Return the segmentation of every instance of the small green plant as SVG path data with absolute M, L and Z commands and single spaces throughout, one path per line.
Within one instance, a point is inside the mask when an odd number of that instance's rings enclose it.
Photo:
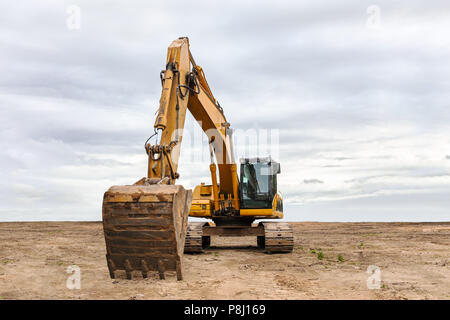
M 10 263 L 12 263 L 15 261 L 12 259 L 3 259 L 2 262 L 5 266 L 6 265 Z
M 320 261 L 321 260 L 324 258 L 324 255 L 322 251 L 319 251 L 317 255 L 317 257 Z
M 327 269 L 328 269 L 328 266 L 325 265 L 324 268 Z
M 342 255 L 340 253 L 338 256 L 338 261 L 340 262 L 344 262 L 345 261 Z
M 317 253 L 316 252 L 315 249 L 310 249 L 310 253 L 313 254 Z
M 364 244 L 365 243 L 361 242 L 360 241 L 359 248 L 363 248 Z
M 214 256 L 218 257 L 219 255 L 220 254 L 216 252 L 215 251 Z
M 386 289 L 387 287 L 383 282 L 382 287 L 382 289 Z

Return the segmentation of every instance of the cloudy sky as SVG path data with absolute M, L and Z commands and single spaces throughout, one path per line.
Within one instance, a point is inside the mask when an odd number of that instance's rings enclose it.
M 195 61 L 204 68 L 209 82 L 238 136 L 251 132 L 268 132 L 275 137 L 275 156 L 281 163 L 282 173 L 279 177 L 279 188 L 285 198 L 285 211 L 288 221 L 450 221 L 450 3 L 446 1 L 260 1 L 29 1 L 4 2 L 0 3 L 0 220 L 101 220 L 102 193 L 111 185 L 133 183 L 146 174 L 146 155 L 142 145 L 151 133 L 160 93 L 159 71 L 164 67 L 167 47 L 178 36 L 189 36 Z M 181 183 L 187 187 L 209 181 L 207 147 L 187 139 L 183 145 L 180 165 Z M 187 117 L 185 136 L 200 137 L 202 132 L 191 117 Z M 76 15 L 79 8 L 79 25 Z

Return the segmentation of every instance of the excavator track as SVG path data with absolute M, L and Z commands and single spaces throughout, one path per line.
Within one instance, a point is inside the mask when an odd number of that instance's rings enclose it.
M 192 190 L 186 190 L 180 185 L 131 185 L 127 186 L 113 186 L 105 193 L 103 203 L 103 223 L 107 254 L 106 259 L 111 278 L 116 278 L 116 270 L 125 270 L 127 279 L 131 279 L 134 271 L 140 272 L 145 279 L 149 271 L 157 271 L 161 279 L 165 278 L 165 271 L 176 271 L 178 281 L 182 279 L 182 271 L 181 267 L 188 213 L 192 198 Z
M 187 229 L 184 249 L 184 253 L 201 253 L 204 249 L 210 245 L 210 236 L 203 236 L 203 227 L 208 223 L 202 222 L 189 222 Z
M 258 236 L 257 242 L 259 247 L 263 249 L 268 253 L 287 253 L 292 252 L 293 248 L 293 230 L 291 225 L 287 223 L 283 222 L 262 222 L 259 224 L 264 226 L 264 236 Z

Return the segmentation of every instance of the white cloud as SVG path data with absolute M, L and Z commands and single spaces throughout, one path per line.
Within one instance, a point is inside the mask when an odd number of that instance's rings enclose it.
M 142 144 L 151 133 L 160 93 L 159 71 L 164 67 L 167 46 L 178 36 L 189 36 L 192 50 L 198 64 L 202 65 L 215 95 L 223 106 L 228 120 L 241 134 L 249 130 L 278 130 L 279 144 L 276 148 L 282 169 L 278 188 L 283 192 L 289 219 L 301 220 L 306 217 L 299 208 L 305 208 L 320 215 L 334 206 L 340 206 L 335 220 L 354 220 L 356 207 L 363 221 L 365 204 L 370 218 L 374 202 L 389 199 L 387 206 L 378 206 L 380 220 L 406 219 L 411 211 L 410 198 L 423 199 L 423 205 L 433 203 L 422 215 L 417 211 L 410 215 L 417 219 L 441 219 L 448 202 L 443 195 L 450 193 L 450 107 L 449 21 L 446 12 L 450 9 L 447 1 L 428 2 L 416 0 L 405 3 L 378 1 L 381 12 L 381 26 L 375 30 L 366 28 L 368 0 L 356 3 L 352 1 L 305 3 L 259 1 L 193 2 L 188 5 L 179 1 L 167 1 L 157 4 L 141 1 L 122 3 L 78 1 L 81 12 L 81 29 L 69 31 L 66 26 L 66 8 L 72 2 L 18 3 L 0 5 L 0 149 L 0 197 L 3 207 L 0 211 L 0 220 L 100 220 L 102 193 L 111 185 L 133 183 L 146 174 L 146 157 Z M 209 180 L 209 157 L 207 145 L 194 144 L 187 139 L 181 148 L 180 183 L 190 187 Z M 187 120 L 185 137 L 202 135 L 190 115 Z

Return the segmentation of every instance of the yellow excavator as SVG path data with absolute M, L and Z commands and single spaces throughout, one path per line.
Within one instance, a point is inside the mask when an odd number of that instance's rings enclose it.
M 162 280 L 166 271 L 176 272 L 178 281 L 182 279 L 182 263 L 183 253 L 200 253 L 210 245 L 212 236 L 256 236 L 258 247 L 269 253 L 291 252 L 293 248 L 293 230 L 288 223 L 271 221 L 254 223 L 257 219 L 283 219 L 282 196 L 277 190 L 277 176 L 280 172 L 280 164 L 269 157 L 244 158 L 240 160 L 240 179 L 234 159 L 232 140 L 232 131 L 221 106 L 213 95 L 202 68 L 195 63 L 189 48 L 188 37 L 181 37 L 171 43 L 168 49 L 166 68 L 160 74 L 162 89 L 159 107 L 154 126 L 154 134 L 145 142 L 145 149 L 148 156 L 148 175 L 132 185 L 114 186 L 104 193 L 102 215 L 107 254 L 106 259 L 111 278 L 116 278 L 116 271 L 125 271 L 126 277 L 131 280 L 133 272 L 140 272 L 145 279 L 150 271 L 157 271 Z M 202 183 L 194 188 L 194 192 L 174 183 L 179 176 L 177 169 L 187 109 L 193 115 L 208 138 L 211 156 L 211 184 Z M 188 216 L 213 220 L 209 222 L 188 222 Z

